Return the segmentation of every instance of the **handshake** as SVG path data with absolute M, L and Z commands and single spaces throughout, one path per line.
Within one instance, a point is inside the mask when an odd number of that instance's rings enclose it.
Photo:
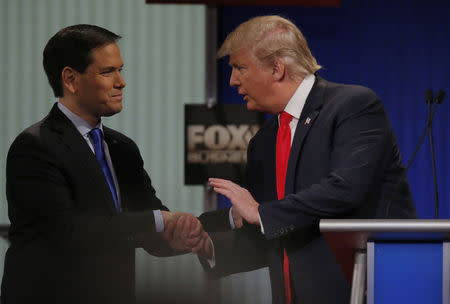
M 194 215 L 180 212 L 175 212 L 161 211 L 164 219 L 164 238 L 173 250 L 180 253 L 192 252 L 205 259 L 211 260 L 213 256 L 213 246 L 210 236 L 205 232 L 201 223 Z M 242 228 L 244 219 L 251 224 L 261 225 L 258 210 L 259 205 L 252 196 L 249 191 L 230 181 L 216 178 L 210 178 L 209 181 L 214 190 L 219 193 L 228 197 L 233 205 L 231 209 L 231 215 L 234 228 Z
M 162 211 L 164 222 L 164 231 L 163 236 L 166 241 L 173 250 L 180 253 L 185 253 L 192 252 L 205 259 L 212 259 L 213 255 L 213 251 L 212 242 L 207 232 L 205 232 L 201 223 L 198 218 L 191 214 L 179 212 L 174 212 Z

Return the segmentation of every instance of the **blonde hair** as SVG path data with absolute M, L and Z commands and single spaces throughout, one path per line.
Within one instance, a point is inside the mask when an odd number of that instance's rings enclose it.
M 273 15 L 271 16 L 262 16 L 253 18 L 241 24 L 232 32 L 227 37 L 218 52 L 218 58 L 233 54 L 242 49 L 249 49 L 251 54 L 256 58 L 258 62 L 264 65 L 273 65 L 277 60 L 282 59 L 286 66 L 289 77 L 294 80 L 298 80 L 303 78 L 308 74 L 314 73 L 322 67 L 317 64 L 316 60 L 312 55 L 306 40 L 299 29 L 290 21 L 279 16 Z

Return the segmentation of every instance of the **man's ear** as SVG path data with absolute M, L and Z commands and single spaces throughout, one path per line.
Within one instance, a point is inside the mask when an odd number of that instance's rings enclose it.
M 283 60 L 277 59 L 274 63 L 273 67 L 272 76 L 275 81 L 279 81 L 283 80 L 286 76 L 286 68 L 285 64 Z
M 65 89 L 74 95 L 78 92 L 78 88 L 79 74 L 77 71 L 70 67 L 66 66 L 62 71 L 62 80 L 63 90 Z

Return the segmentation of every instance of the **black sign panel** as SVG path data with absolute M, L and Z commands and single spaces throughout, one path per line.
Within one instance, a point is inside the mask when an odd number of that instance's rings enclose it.
M 209 177 L 217 177 L 229 179 L 239 183 L 243 183 L 244 177 L 248 143 L 265 121 L 265 114 L 247 111 L 245 104 L 219 104 L 209 109 L 204 105 L 185 105 L 185 184 L 189 185 L 200 184 L 205 184 Z

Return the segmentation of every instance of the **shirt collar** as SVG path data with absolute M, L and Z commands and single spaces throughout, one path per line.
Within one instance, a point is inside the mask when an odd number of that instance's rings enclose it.
M 307 98 L 314 84 L 315 80 L 315 74 L 308 74 L 303 80 L 298 87 L 286 106 L 284 111 L 288 113 L 295 118 L 299 119 Z
M 57 106 L 69 119 L 74 125 L 80 133 L 83 136 L 87 136 L 87 135 L 93 128 L 83 119 L 74 113 L 65 106 L 62 103 L 58 102 Z M 101 120 L 100 121 L 94 128 L 100 128 L 103 133 L 103 128 Z

